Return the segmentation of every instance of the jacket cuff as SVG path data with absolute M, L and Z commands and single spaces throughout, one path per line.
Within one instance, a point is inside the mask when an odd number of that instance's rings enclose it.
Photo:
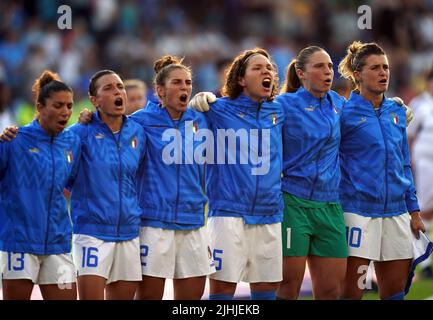
M 416 211 L 420 211 L 420 209 L 417 201 L 415 200 L 416 201 L 408 199 L 406 201 L 406 205 L 409 213 L 415 212 Z

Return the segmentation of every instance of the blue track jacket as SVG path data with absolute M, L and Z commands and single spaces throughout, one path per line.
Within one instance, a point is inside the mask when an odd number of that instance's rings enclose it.
M 140 219 L 141 211 L 138 202 L 136 176 L 139 166 L 143 159 L 146 147 L 146 137 L 141 126 L 125 117 L 120 131 L 116 136 L 105 123 L 101 121 L 99 114 L 95 112 L 91 123 L 86 125 L 78 124 L 71 126 L 70 130 L 76 133 L 81 138 L 82 144 L 82 155 L 77 177 L 72 188 L 71 201 L 71 211 L 74 233 L 89 235 L 107 241 L 120 241 L 133 239 L 139 235 Z
M 78 137 L 67 129 L 56 136 L 50 136 L 43 130 L 36 119 L 28 125 L 21 128 L 16 138 L 11 142 L 0 142 L 0 242 L 0 250 L 2 251 L 42 255 L 67 253 L 71 251 L 71 239 L 72 231 L 67 202 L 64 196 L 64 188 L 73 178 L 78 166 L 78 161 L 80 157 L 80 142 Z
M 263 224 L 281 222 L 284 207 L 281 189 L 282 152 L 282 127 L 284 120 L 284 114 L 280 104 L 273 101 L 257 103 L 242 93 L 237 99 L 231 99 L 227 97 L 217 99 L 211 106 L 209 111 L 205 113 L 214 136 L 215 142 L 213 164 L 207 165 L 207 191 L 209 198 L 209 216 L 224 216 L 243 217 L 246 224 Z
M 288 193 L 304 199 L 325 202 L 338 202 L 339 198 L 338 188 L 340 181 L 339 145 L 341 136 L 340 131 L 340 118 L 345 99 L 331 90 L 323 98 L 317 98 L 302 87 L 295 92 L 282 94 L 275 99 L 284 107 L 285 117 L 283 132 L 283 167 L 282 190 Z
M 342 139 L 340 153 L 342 173 L 342 179 L 340 187 L 340 193 L 341 203 L 345 212 L 355 213 L 370 217 L 388 217 L 419 210 L 410 164 L 410 159 L 406 131 L 406 118 L 405 109 L 390 99 L 384 98 L 379 110 L 375 111 L 371 103 L 353 91 L 344 109 L 342 119 Z
M 198 135 L 208 132 L 206 118 L 200 113 L 187 108 L 178 121 L 172 120 L 166 109 L 150 101 L 145 109 L 139 110 L 129 117 L 144 128 L 148 141 L 146 153 L 146 159 L 138 174 L 138 186 L 139 200 L 142 211 L 142 226 L 160 227 L 166 229 L 195 229 L 204 225 L 204 212 L 207 199 L 204 190 L 204 157 L 198 157 L 203 138 Z

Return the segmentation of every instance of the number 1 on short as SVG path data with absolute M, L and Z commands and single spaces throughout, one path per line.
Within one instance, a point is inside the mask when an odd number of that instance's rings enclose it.
M 291 228 L 286 228 L 286 232 L 287 238 L 286 245 L 287 249 L 290 249 L 291 245 Z

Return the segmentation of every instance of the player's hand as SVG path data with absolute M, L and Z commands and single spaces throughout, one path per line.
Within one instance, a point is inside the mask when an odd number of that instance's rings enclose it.
M 406 128 L 409 125 L 413 118 L 413 113 L 412 108 L 409 108 L 411 107 L 405 105 L 406 109 Z
M 189 104 L 190 107 L 195 110 L 201 112 L 205 112 L 209 111 L 210 107 L 209 104 L 215 102 L 216 100 L 216 96 L 211 92 L 200 92 L 193 97 Z
M 91 122 L 92 120 L 92 118 L 93 112 L 86 108 L 82 110 L 79 115 L 78 122 L 82 124 L 87 124 Z
M 11 141 L 15 138 L 19 128 L 16 126 L 7 126 L 3 131 L 0 137 L 0 141 Z
M 426 230 L 423 222 L 420 216 L 420 212 L 418 211 L 410 213 L 411 219 L 410 223 L 412 231 L 416 238 L 419 239 L 420 235 L 419 234 L 420 231 L 423 232 Z
M 405 105 L 404 101 L 399 97 L 394 97 L 390 99 L 397 103 L 404 108 L 405 108 L 406 112 L 406 125 L 407 127 L 412 120 L 413 118 L 413 112 L 411 108 L 409 106 Z

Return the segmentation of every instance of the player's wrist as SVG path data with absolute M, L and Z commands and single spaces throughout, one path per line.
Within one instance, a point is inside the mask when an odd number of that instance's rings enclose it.
M 412 219 L 421 219 L 420 214 L 420 212 L 418 211 L 413 211 L 415 212 L 411 212 L 410 215 Z

